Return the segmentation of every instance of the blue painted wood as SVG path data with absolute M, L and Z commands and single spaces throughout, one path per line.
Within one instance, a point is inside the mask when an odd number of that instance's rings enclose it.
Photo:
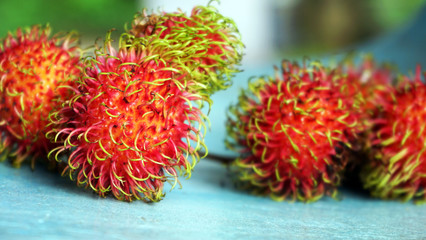
M 97 239 L 255 239 L 426 239 L 426 205 L 418 206 L 413 204 L 378 200 L 359 193 L 343 189 L 341 202 L 326 197 L 313 204 L 276 202 L 268 198 L 253 196 L 235 189 L 229 182 L 225 167 L 215 162 L 204 160 L 198 164 L 190 180 L 181 180 L 183 188 L 168 192 L 165 199 L 159 203 L 147 204 L 139 201 L 130 203 L 120 202 L 112 198 L 100 198 L 91 192 L 76 187 L 74 183 L 65 178 L 60 178 L 56 173 L 47 171 L 43 166 L 38 166 L 35 172 L 26 167 L 15 169 L 8 164 L 0 164 L 0 239 L 76 239 L 80 238 Z
M 280 202 L 275 202 L 268 198 L 252 196 L 233 188 L 225 168 L 219 164 L 204 159 L 196 167 L 190 180 L 181 180 L 183 188 L 168 192 L 164 200 L 158 203 L 148 204 L 141 202 L 126 203 L 110 198 L 100 198 L 91 192 L 76 187 L 74 183 L 56 173 L 47 171 L 45 166 L 40 165 L 32 172 L 27 165 L 19 169 L 12 168 L 8 162 L 0 164 L 0 239 L 196 239 L 389 239 L 426 239 L 426 205 L 418 206 L 413 204 L 373 199 L 362 193 L 344 189 L 340 189 L 344 200 L 338 201 L 326 198 L 312 204 Z M 373 52 L 379 60 L 394 61 L 404 72 L 414 68 L 416 62 L 426 66 L 426 27 L 426 7 L 419 18 L 410 27 L 380 38 L 361 47 L 365 52 Z M 232 156 L 233 153 L 226 150 L 222 142 L 225 137 L 225 112 L 228 105 L 236 102 L 239 89 L 245 86 L 248 78 L 255 75 L 273 74 L 272 63 L 264 66 L 246 68 L 244 72 L 237 75 L 232 88 L 214 96 L 214 105 L 211 113 L 212 131 L 208 133 L 206 141 L 212 153 Z

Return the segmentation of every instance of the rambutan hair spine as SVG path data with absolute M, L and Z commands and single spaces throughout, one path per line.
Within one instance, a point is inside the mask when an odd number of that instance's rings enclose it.
M 365 120 L 369 121 L 370 117 L 376 114 L 382 108 L 380 107 L 390 101 L 391 92 L 393 91 L 393 86 L 395 83 L 396 75 L 395 66 L 389 63 L 382 63 L 380 64 L 375 61 L 373 55 L 369 54 L 364 56 L 363 57 L 361 62 L 359 65 L 355 64 L 353 57 L 346 59 L 339 64 L 338 71 L 345 75 L 348 83 L 355 87 L 351 89 L 359 91 L 356 95 L 360 95 L 358 103 L 359 106 L 364 115 Z
M 231 169 L 237 185 L 256 194 L 269 196 L 275 200 L 282 200 L 289 199 L 307 202 L 317 201 L 324 195 L 337 196 L 337 187 L 341 182 L 342 174 L 348 160 L 348 151 L 356 140 L 358 133 L 362 131 L 363 127 L 360 123 L 360 113 L 353 94 L 357 92 L 347 86 L 346 77 L 333 69 L 329 69 L 316 62 L 300 65 L 287 61 L 283 61 L 281 74 L 277 68 L 275 78 L 267 76 L 258 78 L 250 83 L 247 90 L 242 90 L 237 104 L 230 106 L 227 124 L 228 137 L 226 141 L 229 148 L 238 152 L 241 155 L 232 162 Z
M 413 200 L 417 203 L 426 203 L 426 130 L 426 112 L 424 108 L 426 101 L 426 86 L 424 82 L 426 78 L 426 73 L 423 71 L 423 81 L 420 64 L 416 70 L 414 77 L 400 76 L 394 89 L 388 93 L 390 96 L 388 101 L 381 106 L 381 111 L 371 118 L 373 134 L 368 138 L 371 148 L 369 149 L 368 160 L 364 164 L 361 173 L 361 179 L 365 189 L 369 190 L 372 196 L 384 199 L 395 199 L 403 201 Z
M 63 104 L 62 108 L 50 115 L 52 130 L 46 135 L 55 142 L 63 144 L 50 152 L 48 156 L 60 161 L 63 153 L 70 152 L 69 156 L 65 154 L 68 164 L 63 173 L 67 174 L 81 186 L 92 189 L 102 197 L 110 193 L 119 200 L 130 201 L 135 200 L 160 201 L 165 195 L 163 189 L 164 182 L 170 182 L 173 188 L 178 182 L 178 176 L 183 175 L 189 178 L 192 170 L 201 157 L 198 153 L 200 149 L 207 149 L 202 139 L 206 130 L 204 121 L 208 118 L 192 103 L 203 100 L 200 95 L 185 91 L 185 73 L 181 73 L 175 66 L 180 61 L 179 54 L 186 55 L 185 51 L 169 53 L 167 47 L 161 39 L 136 38 L 125 33 L 121 35 L 118 50 L 112 47 L 110 33 L 108 33 L 103 47 L 96 49 L 94 57 L 88 57 L 84 62 L 84 70 L 77 87 L 75 96 Z M 174 59 L 168 56 L 174 54 Z M 170 59 L 176 61 L 171 64 Z
M 73 93 L 70 89 L 74 85 L 74 81 L 80 74 L 79 62 L 82 52 L 78 44 L 78 36 L 77 32 L 59 33 L 51 36 L 51 28 L 48 24 L 44 26 L 36 25 L 26 28 L 18 28 L 15 34 L 10 33 L 2 41 L 0 45 L 0 146 L 1 160 L 10 158 L 14 166 L 19 167 L 26 159 L 30 159 L 32 167 L 34 168 L 36 158 L 45 158 L 49 150 L 54 146 L 44 135 L 47 131 L 48 117 L 51 111 L 60 106 L 62 102 L 69 98 Z
M 242 58 L 244 45 L 237 27 L 233 20 L 220 14 L 211 2 L 206 6 L 198 6 L 194 7 L 189 16 L 180 10 L 174 13 L 159 12 L 148 15 L 146 9 L 135 16 L 130 28 L 126 31 L 133 36 L 147 38 L 147 39 L 158 38 L 167 43 L 171 51 L 183 51 L 188 52 L 187 58 L 190 58 L 183 65 L 175 67 L 187 72 L 188 83 L 188 91 L 199 94 L 211 105 L 210 96 L 217 91 L 227 89 L 231 84 L 231 80 L 235 73 L 239 72 L 238 66 Z

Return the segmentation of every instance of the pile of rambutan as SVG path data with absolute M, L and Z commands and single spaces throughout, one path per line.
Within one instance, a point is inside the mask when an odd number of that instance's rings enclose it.
M 103 45 L 95 48 L 93 56 L 83 58 L 74 33 L 50 35 L 50 26 L 36 26 L 9 34 L 0 46 L 0 142 L 0 161 L 9 158 L 17 168 L 28 158 L 33 168 L 37 157 L 53 164 L 59 162 L 64 165 L 62 172 L 83 187 L 90 188 L 101 197 L 111 194 L 119 200 L 160 201 L 164 196 L 164 183 L 169 182 L 174 188 L 180 175 L 189 177 L 202 152 L 208 153 L 204 140 L 208 118 L 201 110 L 205 104 L 212 105 L 211 95 L 217 91 L 227 89 L 241 59 L 243 46 L 237 29 L 232 20 L 223 16 L 212 5 L 195 7 L 188 16 L 184 12 L 147 14 L 145 10 L 135 16 L 130 28 L 120 36 L 117 47 L 113 47 L 113 41 L 109 31 Z M 419 66 L 414 77 L 399 76 L 388 66 L 379 66 L 370 58 L 366 58 L 359 67 L 351 62 L 343 62 L 334 67 L 326 67 L 317 62 L 299 64 L 283 60 L 281 72 L 276 68 L 276 77 L 261 77 L 249 83 L 248 89 L 241 92 L 238 103 L 229 108 L 226 145 L 240 154 L 230 165 L 238 186 L 277 200 L 291 199 L 307 202 L 315 201 L 326 195 L 336 198 L 338 188 L 347 173 L 358 175 L 361 183 L 375 198 L 426 201 L 426 110 L 426 86 Z
M 227 142 L 229 147 L 241 155 L 231 163 L 231 169 L 238 185 L 257 194 L 268 195 L 277 200 L 296 199 L 307 202 L 316 201 L 324 195 L 336 196 L 337 188 L 345 176 L 354 175 L 359 179 L 364 188 L 369 190 L 373 196 L 385 199 L 393 199 L 426 201 L 426 157 L 424 152 L 426 112 L 424 108 L 426 87 L 421 78 L 420 68 L 418 68 L 414 79 L 402 76 L 398 82 L 395 71 L 388 65 L 378 66 L 371 57 L 367 57 L 358 68 L 351 62 L 345 61 L 332 68 L 326 68 L 317 63 L 299 66 L 295 63 L 283 62 L 282 74 L 277 73 L 275 78 L 260 78 L 250 83 L 248 90 L 243 90 L 236 105 L 230 107 L 227 127 L 228 135 Z
M 229 87 L 231 77 L 236 71 L 242 55 L 242 45 L 238 31 L 232 21 L 218 13 L 214 7 L 210 5 L 206 7 L 195 7 L 190 17 L 180 12 L 175 14 L 163 13 L 149 16 L 145 13 L 136 15 L 131 29 L 121 35 L 117 48 L 112 46 L 111 31 L 107 35 L 104 45 L 96 48 L 94 54 L 79 61 L 79 57 L 71 54 L 75 49 L 69 46 L 70 40 L 60 44 L 56 40 L 46 41 L 48 33 L 39 33 L 44 42 L 40 42 L 37 28 L 26 37 L 18 30 L 18 40 L 8 37 L 0 55 L 2 75 L 1 82 L 2 99 L 1 126 L 3 142 L 0 149 L 9 153 L 11 145 L 17 149 L 13 154 L 18 155 L 17 164 L 43 146 L 43 157 L 67 164 L 62 171 L 79 185 L 91 189 L 103 197 L 110 193 L 120 200 L 130 201 L 134 200 L 159 201 L 164 197 L 164 182 L 170 182 L 173 188 L 178 182 L 178 176 L 182 174 L 189 178 L 193 168 L 200 158 L 199 149 L 208 154 L 203 138 L 206 128 L 207 117 L 200 109 L 205 103 L 212 104 L 210 95 L 219 90 Z M 26 44 L 29 39 L 37 43 Z M 54 46 L 58 48 L 57 52 L 50 49 Z

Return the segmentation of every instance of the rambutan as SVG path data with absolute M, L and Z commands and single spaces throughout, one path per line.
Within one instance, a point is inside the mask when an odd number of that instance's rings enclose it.
M 210 102 L 210 95 L 216 91 L 225 89 L 230 86 L 231 78 L 235 72 L 238 72 L 237 66 L 241 60 L 243 47 L 238 30 L 232 19 L 223 16 L 211 5 L 206 7 L 202 6 L 194 7 L 189 16 L 182 12 L 153 14 L 148 15 L 145 10 L 141 13 L 136 15 L 132 23 L 132 27 L 128 32 L 136 37 L 155 38 L 160 38 L 168 44 L 171 52 L 176 51 L 182 51 L 190 52 L 188 57 L 192 61 L 187 61 L 185 66 L 180 70 L 188 73 L 188 77 L 193 83 L 188 87 L 188 91 L 202 95 L 205 100 Z
M 33 168 L 35 159 L 44 155 L 52 145 L 45 135 L 47 131 L 48 117 L 51 110 L 60 105 L 62 101 L 69 98 L 74 92 L 67 88 L 72 86 L 74 81 L 80 73 L 78 63 L 80 56 L 79 48 L 75 44 L 77 39 L 75 34 L 57 35 L 50 37 L 51 28 L 48 26 L 44 27 L 36 25 L 30 28 L 17 30 L 15 36 L 11 34 L 4 38 L 0 47 L 0 153 L 3 152 L 3 159 L 11 156 L 15 166 L 20 166 L 25 159 L 31 156 Z
M 325 194 L 336 196 L 337 191 L 336 187 L 340 184 L 342 171 L 347 163 L 346 150 L 351 148 L 351 143 L 355 141 L 358 133 L 363 130 L 359 123 L 360 114 L 356 107 L 354 98 L 349 93 L 346 79 L 335 72 L 324 68 L 318 63 L 312 63 L 310 67 L 302 66 L 284 61 L 282 67 L 282 79 L 277 71 L 276 78 L 267 77 L 260 78 L 253 82 L 249 83 L 249 89 L 241 92 L 238 104 L 230 107 L 230 113 L 227 125 L 228 136 L 227 143 L 230 148 L 238 151 L 242 154 L 232 163 L 233 172 L 237 179 L 237 184 L 244 188 L 252 189 L 256 194 L 269 195 L 276 200 L 283 200 L 289 198 L 308 202 L 317 200 Z
M 159 41 L 149 41 L 145 38 L 135 39 L 124 33 L 120 39 L 118 51 L 111 46 L 111 40 L 108 34 L 104 47 L 96 50 L 94 56 L 86 59 L 82 76 L 76 89 L 76 95 L 66 102 L 60 110 L 51 114 L 52 128 L 48 135 L 51 139 L 64 144 L 50 152 L 50 156 L 54 156 L 61 162 L 60 154 L 65 151 L 72 150 L 68 158 L 68 164 L 63 173 L 76 180 L 78 185 L 92 188 L 96 192 L 103 197 L 108 193 L 112 193 L 119 200 L 131 201 L 135 199 L 147 201 L 160 201 L 164 195 L 163 186 L 165 181 L 173 180 L 173 187 L 178 181 L 179 172 L 189 177 L 192 169 L 200 157 L 197 151 L 204 146 L 202 133 L 204 116 L 191 102 L 200 100 L 199 96 L 185 91 L 181 73 L 169 62 L 165 60 L 169 55 L 168 48 Z M 184 62 L 176 54 L 174 60 Z
M 362 170 L 361 177 L 365 188 L 370 190 L 372 195 L 384 199 L 399 199 L 407 201 L 414 198 L 420 201 L 426 201 L 426 155 L 425 151 L 426 133 L 425 129 L 426 125 L 426 112 L 424 107 L 426 104 L 426 86 L 421 79 L 421 71 L 420 66 L 417 69 L 414 81 L 405 76 L 395 89 L 389 93 L 392 99 L 382 106 L 382 110 L 377 115 L 373 116 L 371 120 L 374 124 L 372 128 L 373 135 L 370 139 L 371 143 L 370 156 L 369 160 L 364 166 Z

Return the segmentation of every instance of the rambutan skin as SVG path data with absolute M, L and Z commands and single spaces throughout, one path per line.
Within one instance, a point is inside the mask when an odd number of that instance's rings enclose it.
M 160 38 L 167 42 L 171 50 L 176 51 L 180 51 L 184 50 L 193 52 L 188 57 L 191 61 L 187 61 L 184 70 L 188 72 L 190 78 L 196 84 L 191 84 L 189 90 L 205 97 L 205 101 L 209 101 L 209 96 L 216 91 L 227 89 L 230 85 L 233 74 L 239 71 L 236 66 L 241 62 L 243 45 L 238 30 L 232 19 L 222 16 L 212 5 L 206 7 L 202 6 L 194 7 L 188 17 L 184 12 L 168 13 L 164 13 L 147 15 L 146 11 L 136 15 L 132 23 L 132 27 L 128 32 L 136 37 L 155 38 Z
M 357 187 L 362 185 L 359 178 L 360 170 L 369 160 L 369 152 L 371 148 L 371 139 L 375 134 L 372 128 L 375 124 L 373 119 L 383 110 L 383 105 L 392 100 L 393 82 L 395 78 L 395 72 L 392 65 L 386 63 L 378 64 L 374 59 L 372 55 L 367 55 L 362 58 L 360 64 L 356 64 L 353 57 L 346 58 L 337 65 L 336 71 L 343 76 L 347 83 L 349 95 L 353 96 L 361 117 L 360 123 L 363 130 L 358 135 L 356 142 L 353 143 L 347 166 L 346 166 L 343 185 L 347 185 Z
M 395 72 L 392 66 L 388 64 L 384 64 L 380 65 L 375 61 L 371 55 L 367 55 L 363 59 L 360 65 L 358 67 L 351 59 L 341 62 L 338 67 L 338 71 L 345 76 L 346 81 L 351 88 L 352 94 L 356 95 L 357 106 L 359 104 L 360 111 L 363 115 L 364 122 L 366 125 L 367 130 L 370 124 L 369 119 L 376 114 L 381 110 L 381 106 L 392 100 L 392 95 L 390 94 L 393 90 L 393 86 L 395 77 Z
M 369 190 L 373 196 L 385 199 L 399 199 L 405 201 L 414 199 L 420 202 L 426 201 L 426 159 L 425 148 L 426 134 L 425 130 L 426 114 L 424 107 L 426 104 L 426 85 L 421 79 L 421 71 L 419 66 L 413 81 L 406 77 L 402 77 L 402 81 L 389 93 L 392 96 L 390 101 L 382 105 L 382 110 L 370 119 L 374 124 L 371 129 L 373 134 L 370 138 L 370 142 L 371 148 L 369 153 L 370 157 L 368 162 L 364 166 L 361 173 L 361 179 L 365 188 Z
M 63 108 L 51 114 L 53 130 L 47 134 L 51 139 L 64 144 L 50 152 L 50 156 L 54 156 L 60 161 L 60 153 L 69 150 L 74 150 L 68 157 L 68 166 L 64 171 L 80 185 L 90 187 L 101 196 L 111 193 L 119 200 L 131 201 L 135 199 L 147 201 L 160 201 L 164 195 L 163 186 L 165 181 L 173 180 L 175 186 L 180 170 L 189 177 L 195 164 L 200 158 L 197 151 L 204 145 L 202 132 L 204 116 L 191 102 L 199 100 L 199 96 L 188 93 L 182 86 L 181 75 L 160 56 L 151 54 L 150 49 L 157 49 L 152 43 L 128 45 L 128 36 L 123 34 L 118 52 L 113 48 L 109 36 L 103 49 L 96 50 L 95 57 L 86 59 L 84 71 L 79 83 L 77 94 L 63 105 Z
M 351 147 L 351 142 L 355 141 L 357 135 L 362 129 L 359 123 L 360 114 L 356 107 L 354 97 L 349 94 L 346 79 L 339 75 L 314 63 L 309 67 L 302 66 L 284 61 L 282 71 L 282 78 L 278 75 L 274 78 L 260 78 L 253 82 L 249 83 L 249 88 L 241 93 L 238 104 L 230 107 L 227 129 L 229 135 L 227 142 L 230 148 L 238 151 L 242 154 L 233 162 L 232 167 L 236 176 L 238 184 L 245 188 L 251 189 L 257 194 L 268 195 L 277 200 L 291 199 L 309 202 L 319 200 L 325 193 L 334 196 L 337 192 L 336 187 L 340 184 L 341 174 L 347 162 L 345 151 Z
M 31 156 L 33 167 L 35 158 L 44 156 L 53 145 L 45 137 L 49 113 L 74 93 L 71 89 L 75 80 L 81 74 L 78 65 L 81 50 L 76 46 L 77 38 L 75 34 L 57 35 L 50 37 L 51 30 L 49 26 L 41 26 L 37 25 L 30 28 L 17 30 L 15 35 L 10 34 L 2 40 L 0 55 L 0 152 L 4 152 L 3 158 L 11 157 L 15 166 L 19 166 L 27 157 Z

